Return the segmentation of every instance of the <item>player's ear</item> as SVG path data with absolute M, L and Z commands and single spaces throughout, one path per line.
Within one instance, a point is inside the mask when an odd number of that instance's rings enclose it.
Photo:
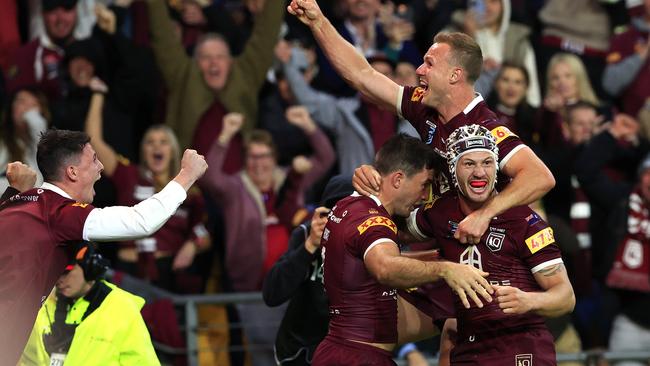
M 458 82 L 462 79 L 463 72 L 464 71 L 460 68 L 457 67 L 453 69 L 449 77 L 449 82 L 452 84 L 454 84 Z
M 398 171 L 393 173 L 392 173 L 389 180 L 391 185 L 394 189 L 398 189 L 401 185 L 402 184 L 405 177 L 404 173 L 402 171 Z
M 77 167 L 73 165 L 70 165 L 65 168 L 65 173 L 67 178 L 72 181 L 77 181 L 78 179 L 78 175 L 79 171 Z

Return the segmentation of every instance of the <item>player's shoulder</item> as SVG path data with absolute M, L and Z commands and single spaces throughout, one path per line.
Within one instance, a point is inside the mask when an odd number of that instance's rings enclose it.
M 454 192 L 448 191 L 440 196 L 434 197 L 432 201 L 424 204 L 420 209 L 424 214 L 431 216 L 436 216 L 445 215 L 453 209 L 458 207 L 458 195 Z
M 544 219 L 527 205 L 522 205 L 511 208 L 507 210 L 498 217 L 496 221 L 508 226 L 523 228 L 526 228 L 526 232 L 535 231 L 548 227 L 548 225 Z

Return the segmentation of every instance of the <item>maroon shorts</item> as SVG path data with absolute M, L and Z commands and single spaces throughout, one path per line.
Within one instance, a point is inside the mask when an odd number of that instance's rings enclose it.
M 437 281 L 437 282 L 425 284 L 413 290 L 398 290 L 398 295 L 414 306 L 423 313 L 432 318 L 434 324 L 438 329 L 442 330 L 445 320 L 449 318 L 455 318 L 454 299 L 452 291 L 444 281 Z
M 457 339 L 456 345 L 451 351 L 451 365 L 474 366 L 556 366 L 556 355 L 552 336 L 546 328 L 536 328 L 514 332 L 496 331 L 483 333 L 472 338 Z
M 317 348 L 312 361 L 312 366 L 337 366 L 341 365 L 352 366 L 396 366 L 391 353 L 373 346 L 333 337 L 329 335 L 324 338 Z

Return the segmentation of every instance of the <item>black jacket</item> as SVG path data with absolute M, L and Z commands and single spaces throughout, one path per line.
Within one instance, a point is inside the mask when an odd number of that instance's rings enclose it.
M 263 286 L 263 296 L 265 303 L 269 306 L 277 306 L 289 300 L 289 304 L 276 338 L 275 349 L 277 358 L 281 364 L 302 365 L 310 365 L 315 349 L 326 334 L 328 329 L 328 302 L 323 288 L 321 267 L 322 261 L 320 248 L 312 255 L 305 249 L 304 244 L 310 232 L 310 226 L 307 222 L 292 231 L 287 252 L 277 261 L 266 276 Z

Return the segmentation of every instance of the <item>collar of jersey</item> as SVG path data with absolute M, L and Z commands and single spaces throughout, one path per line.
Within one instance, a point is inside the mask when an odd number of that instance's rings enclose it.
M 366 196 L 372 199 L 377 205 L 377 206 L 381 206 L 382 205 L 380 200 L 379 200 L 377 196 L 373 195 L 369 195 L 371 196 Z M 356 191 L 355 190 L 352 194 L 352 196 L 357 197 L 361 197 L 362 195 L 360 194 Z
M 475 106 L 484 100 L 481 94 L 477 92 L 475 92 L 475 98 L 467 105 L 463 111 L 464 114 L 468 114 L 471 110 L 473 110 Z
M 45 182 L 41 185 L 41 189 L 46 189 L 54 192 L 66 198 L 71 199 L 73 198 L 68 194 L 59 187 L 51 183 Z

